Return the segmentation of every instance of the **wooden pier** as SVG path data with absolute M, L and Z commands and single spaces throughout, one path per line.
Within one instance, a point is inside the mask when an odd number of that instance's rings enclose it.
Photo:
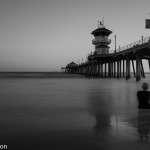
M 120 78 L 122 77 L 128 79 L 131 77 L 131 66 L 133 69 L 133 74 L 136 79 L 136 81 L 138 81 L 142 78 L 145 78 L 145 74 L 142 60 L 146 59 L 148 61 L 149 69 L 150 67 L 150 36 L 140 40 L 123 47 L 119 48 L 115 53 L 103 54 L 92 54 L 88 56 L 88 61 L 79 65 L 76 65 L 72 63 L 73 65 L 72 67 L 70 63 L 69 69 L 68 67 L 67 67 L 70 73 L 74 73 L 86 75 L 84 76 L 88 77 L 92 77 L 107 78 L 105 77 L 114 78 Z
M 131 76 L 131 66 L 132 68 L 134 77 L 136 78 L 136 81 L 140 81 L 141 78 L 145 78 L 145 74 L 143 65 L 143 61 L 145 58 L 148 62 L 149 67 L 150 69 L 150 36 L 145 38 L 142 37 L 141 40 L 135 42 L 125 46 L 118 49 L 115 48 L 114 52 L 115 53 L 109 53 L 109 45 L 112 41 L 107 37 L 113 32 L 105 28 L 105 26 L 101 23 L 96 30 L 95 30 L 90 34 L 94 35 L 95 39 L 92 40 L 92 44 L 95 45 L 95 49 L 94 53 L 89 55 L 88 59 L 85 63 L 77 64 L 73 62 L 72 62 L 66 66 L 66 72 L 71 73 L 83 74 L 87 77 L 112 78 L 125 78 L 128 80 Z M 115 47 L 116 47 L 116 41 L 115 43 Z M 116 40 L 116 35 L 115 38 Z

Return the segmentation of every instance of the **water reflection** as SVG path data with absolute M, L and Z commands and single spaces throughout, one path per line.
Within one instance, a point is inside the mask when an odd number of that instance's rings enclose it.
M 88 92 L 88 98 L 89 110 L 92 116 L 94 116 L 95 122 L 93 125 L 93 129 L 97 138 L 99 143 L 109 143 L 115 141 L 113 142 L 128 141 L 137 140 L 137 132 L 138 124 L 137 126 L 138 119 L 137 115 L 138 115 L 137 101 L 136 96 L 136 88 L 132 88 L 137 86 L 135 85 L 128 85 L 127 83 L 123 83 L 121 84 L 112 84 L 114 85 L 109 84 L 109 88 L 108 86 L 103 86 L 103 88 L 99 88 L 92 90 Z
M 96 91 L 94 92 L 90 92 L 89 95 L 90 93 L 89 97 L 90 113 L 94 116 L 96 121 L 93 127 L 94 131 L 95 129 L 96 137 L 99 138 L 105 138 L 105 134 L 106 135 L 108 136 L 111 129 L 112 129 L 111 120 L 111 108 L 112 110 L 111 106 L 112 106 L 111 102 L 110 95 L 108 95 L 105 91 L 101 91 L 101 92 Z
M 138 132 L 141 139 L 142 140 L 148 140 L 149 133 L 150 127 L 150 110 L 148 109 L 139 109 L 138 116 Z

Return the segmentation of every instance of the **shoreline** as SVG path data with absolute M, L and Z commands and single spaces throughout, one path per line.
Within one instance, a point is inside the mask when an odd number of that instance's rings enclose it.
M 85 78 L 85 77 L 84 75 L 76 74 L 70 74 L 63 72 L 0 72 L 0 78 Z
M 0 72 L 0 79 L 24 79 L 22 78 L 27 79 L 33 79 L 33 78 L 37 79 L 48 78 L 46 79 L 51 78 L 86 78 L 85 75 L 77 74 L 71 74 L 63 72 Z M 150 75 L 149 71 L 148 73 L 147 71 L 145 74 L 146 77 L 149 77 Z M 104 79 L 109 79 L 107 78 L 111 79 L 109 77 L 103 78 L 97 77 L 95 78 Z M 132 72 L 131 74 L 131 78 L 134 78 L 134 74 Z M 111 78 L 114 79 L 116 78 Z M 91 78 L 93 78 L 92 76 Z M 123 79 L 122 77 L 121 79 Z

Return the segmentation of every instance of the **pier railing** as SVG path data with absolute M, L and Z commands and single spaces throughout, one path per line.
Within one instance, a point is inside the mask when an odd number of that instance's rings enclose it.
M 120 47 L 115 51 L 118 52 L 123 51 L 131 48 L 135 46 L 137 46 L 141 45 L 150 41 L 150 36 L 149 36 L 145 38 L 143 38 L 140 40 L 134 42 L 125 46 L 121 47 Z
M 140 40 L 134 42 L 125 46 L 121 47 L 119 47 L 116 51 L 116 52 L 118 52 L 126 50 L 134 47 L 137 46 L 147 43 L 150 41 L 150 36 L 149 36 L 145 38 L 143 38 Z M 92 57 L 97 53 L 90 51 L 92 52 L 88 54 L 88 58 L 91 57 Z M 115 52 L 115 50 L 111 50 L 110 49 L 109 54 L 113 54 Z M 104 53 L 104 55 L 105 55 L 105 54 Z

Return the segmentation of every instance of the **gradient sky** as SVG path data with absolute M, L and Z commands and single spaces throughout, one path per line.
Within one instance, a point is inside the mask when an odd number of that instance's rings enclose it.
M 115 49 L 114 36 L 117 35 L 117 49 L 119 46 L 124 46 L 140 39 L 142 35 L 145 37 L 150 36 L 150 29 L 145 29 L 145 19 L 150 17 L 150 0 L 143 0 L 139 1 L 135 0 L 0 0 L 0 71 L 60 71 L 61 67 L 65 66 L 72 61 L 76 62 L 83 59 L 85 61 L 87 54 L 94 50 L 94 46 L 92 44 L 92 39 L 94 38 L 91 34 L 92 31 L 97 28 L 97 21 L 105 17 L 105 24 L 107 28 L 113 31 L 109 38 L 113 41 L 110 46 L 110 51 Z

